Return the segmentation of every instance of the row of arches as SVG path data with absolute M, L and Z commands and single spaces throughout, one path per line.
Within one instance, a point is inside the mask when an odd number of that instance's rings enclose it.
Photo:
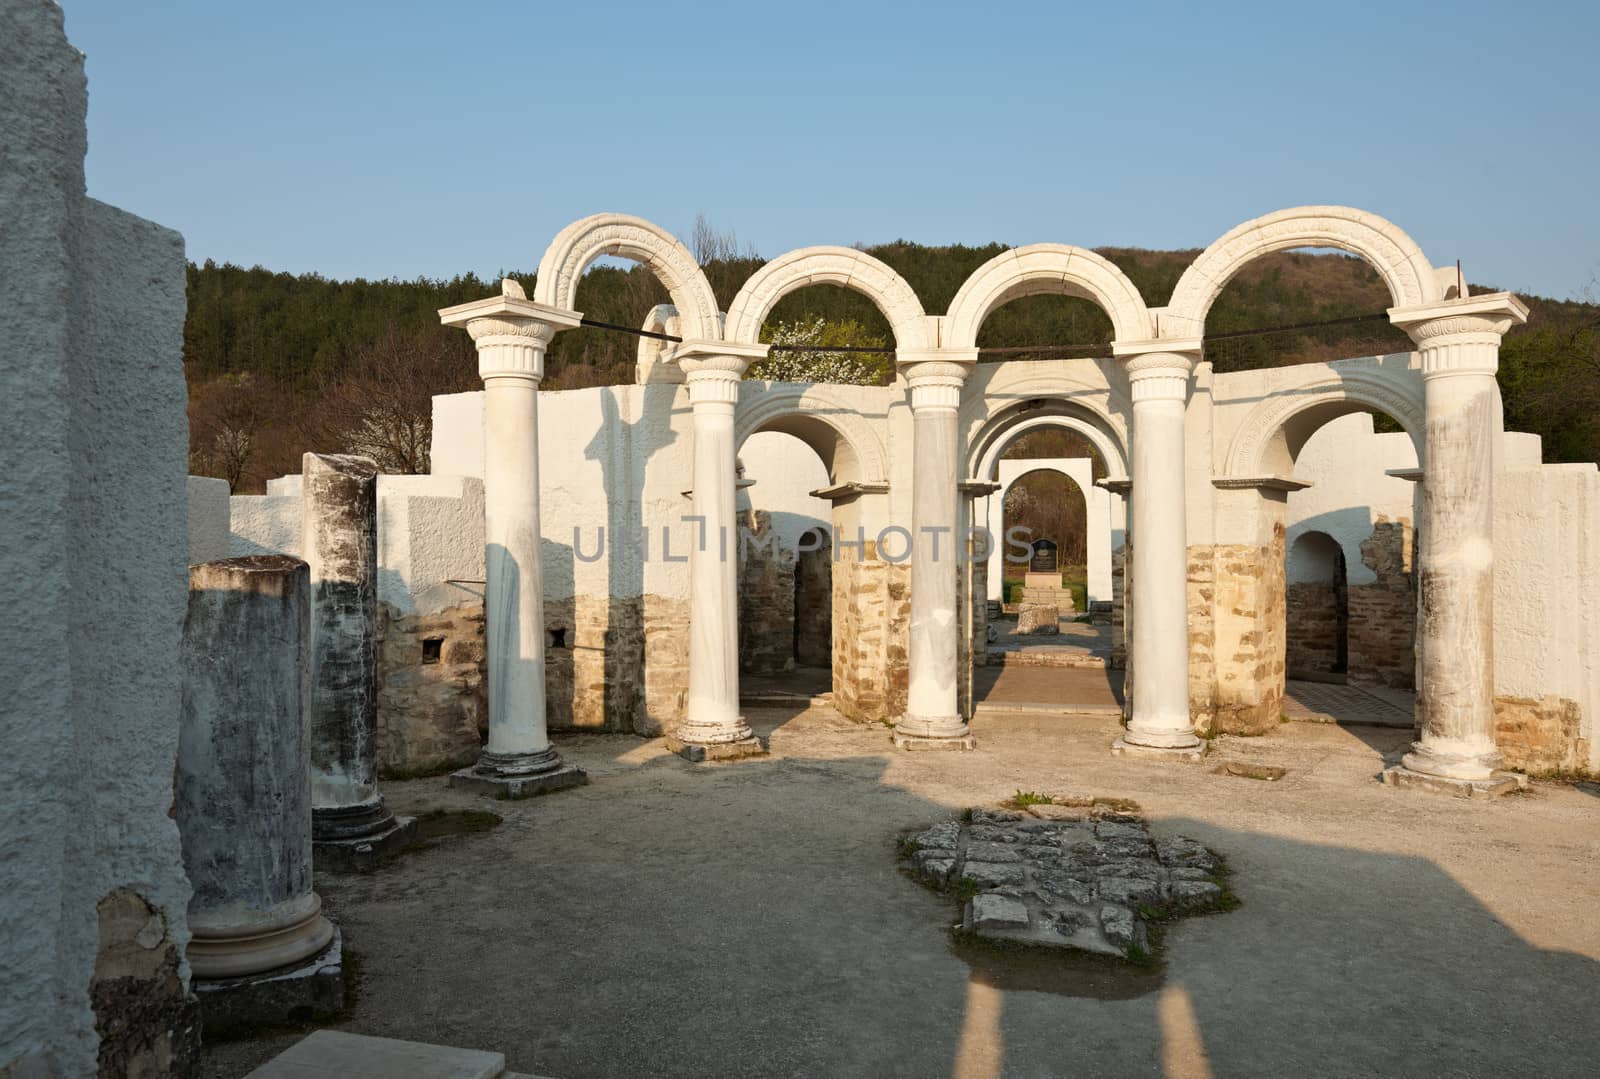
M 534 300 L 551 307 L 572 311 L 578 284 L 586 268 L 602 255 L 626 258 L 644 264 L 660 279 L 671 297 L 685 342 L 758 346 L 762 324 L 776 303 L 791 292 L 817 283 L 841 286 L 865 294 L 889 322 L 901 359 L 932 350 L 974 350 L 983 320 L 999 306 L 1026 295 L 1054 293 L 1089 299 L 1110 316 L 1117 342 L 1188 341 L 1197 347 L 1210 306 L 1230 279 L 1252 260 L 1273 252 L 1305 247 L 1337 248 L 1367 260 L 1383 278 L 1397 308 L 1420 306 L 1454 296 L 1455 271 L 1435 271 L 1412 238 L 1382 217 L 1347 207 L 1309 206 L 1279 211 L 1239 225 L 1205 249 L 1181 277 L 1166 307 L 1151 309 L 1121 269 L 1093 251 L 1065 244 L 1034 244 L 1005 251 L 972 273 L 942 316 L 928 316 L 911 286 L 888 265 L 860 250 L 830 245 L 799 249 L 768 262 L 747 281 L 722 317 L 711 286 L 686 245 L 643 218 L 611 213 L 589 216 L 569 226 L 555 238 L 539 264 Z

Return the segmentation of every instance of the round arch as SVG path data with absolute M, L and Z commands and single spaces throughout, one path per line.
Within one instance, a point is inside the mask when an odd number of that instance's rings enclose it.
M 1092 251 L 1068 245 L 1044 243 L 1007 250 L 979 267 L 962 285 L 945 316 L 945 347 L 974 348 L 982 323 L 995 309 L 1013 300 L 1035 294 L 1061 294 L 1091 300 L 1109 315 L 1117 341 L 1140 341 L 1153 337 L 1151 320 L 1143 298 L 1129 279 L 1112 263 Z
M 1434 270 L 1419 247 L 1406 233 L 1384 218 L 1357 209 L 1334 206 L 1305 206 L 1278 211 L 1240 224 L 1206 248 L 1182 276 L 1160 321 L 1161 338 L 1193 338 L 1202 336 L 1209 308 L 1226 284 L 1248 263 L 1268 253 L 1302 247 L 1333 247 L 1363 258 L 1382 275 L 1396 307 L 1421 306 L 1443 298 Z
M 757 431 L 779 431 L 799 438 L 817 453 L 826 467 L 832 482 L 886 483 L 885 453 L 881 438 L 858 408 L 821 385 L 747 383 L 735 420 L 735 450 Z
M 1223 477 L 1255 477 L 1291 474 L 1295 457 L 1310 435 L 1327 422 L 1344 414 L 1376 409 L 1390 415 L 1410 435 L 1420 463 L 1423 459 L 1425 425 L 1423 395 L 1420 378 L 1411 383 L 1380 378 L 1369 372 L 1331 372 L 1313 382 L 1276 392 L 1257 403 L 1240 423 L 1225 455 Z
M 566 310 L 575 310 L 574 297 L 581 275 L 596 258 L 608 255 L 630 259 L 644 265 L 661 280 L 670 295 L 679 318 L 684 338 L 714 340 L 721 338 L 717 303 L 712 289 L 691 252 L 672 235 L 645 219 L 623 214 L 609 213 L 589 216 L 571 224 L 554 238 L 538 265 L 534 301 Z
M 808 285 L 831 284 L 855 290 L 869 298 L 889 322 L 898 351 L 926 350 L 934 347 L 923 308 L 914 291 L 900 275 L 879 260 L 857 249 L 822 245 L 792 251 L 764 265 L 743 286 L 726 313 L 724 340 L 737 343 L 757 345 L 762 325 L 773 307 L 786 295 Z

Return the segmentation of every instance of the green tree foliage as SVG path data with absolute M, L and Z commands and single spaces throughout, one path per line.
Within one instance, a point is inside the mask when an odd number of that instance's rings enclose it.
M 493 294 L 497 283 L 470 274 L 439 280 L 340 281 L 211 262 L 189 268 L 189 310 L 183 354 L 191 390 L 193 468 L 232 479 L 243 490 L 259 490 L 267 477 L 298 469 L 300 451 L 338 447 L 308 444 L 306 431 L 327 431 L 319 415 L 328 391 L 374 352 L 414 342 L 429 385 L 475 386 L 470 348 L 444 359 L 429 337 L 438 326 L 436 309 Z M 1501 375 L 1508 425 L 1542 435 L 1548 461 L 1593 461 L 1600 457 L 1600 363 L 1596 353 L 1600 305 L 1529 299 L 1534 317 L 1505 341 Z M 1208 318 L 1208 334 L 1338 319 L 1384 311 L 1391 304 L 1383 283 L 1366 262 L 1341 255 L 1286 252 L 1255 261 L 1224 288 Z M 1112 334 L 1109 319 L 1088 300 L 1042 295 L 1021 298 L 992 313 L 978 340 L 984 348 L 1051 347 L 1046 351 L 1005 355 L 1006 360 L 1051 355 L 1103 355 Z M 1405 335 L 1379 320 L 1208 342 L 1205 355 L 1220 372 L 1411 349 Z M 819 285 L 791 292 L 770 313 L 766 335 L 821 323 L 820 344 L 893 345 L 893 332 L 869 299 L 843 288 Z M 559 389 L 632 382 L 638 341 L 625 334 L 584 327 L 557 335 L 547 357 L 545 387 Z M 943 313 L 970 272 L 1004 249 L 1002 245 L 932 247 L 899 241 L 865 249 L 905 276 L 929 313 Z M 587 272 L 574 302 L 590 319 L 639 327 L 654 304 L 670 302 L 663 286 L 642 267 L 601 265 Z M 1194 251 L 1161 252 L 1113 248 L 1100 251 L 1127 274 L 1153 308 L 1165 304 Z M 763 260 L 707 226 L 694 245 L 724 308 Z M 889 358 L 850 354 L 872 363 L 876 380 L 890 379 Z M 531 292 L 533 274 L 511 273 Z

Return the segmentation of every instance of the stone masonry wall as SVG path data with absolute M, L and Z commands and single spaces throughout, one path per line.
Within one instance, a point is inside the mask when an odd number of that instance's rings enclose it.
M 1208 734 L 1214 729 L 1216 709 L 1216 667 L 1214 653 L 1215 551 L 1210 545 L 1188 547 L 1187 589 L 1189 657 L 1189 688 L 1191 719 L 1197 732 Z
M 739 668 L 741 673 L 774 674 L 793 670 L 795 663 L 795 590 L 796 554 L 773 541 L 773 531 L 770 512 L 756 509 L 740 529 L 741 547 L 738 574 L 738 630 Z
M 1351 586 L 1348 590 L 1348 662 L 1350 682 L 1413 689 L 1415 681 L 1416 587 L 1414 572 L 1415 534 L 1411 520 L 1379 516 L 1371 536 L 1361 544 L 1362 562 L 1378 576 L 1374 583 Z
M 647 594 L 643 599 L 643 690 L 633 722 L 634 733 L 651 737 L 658 736 L 677 726 L 685 716 L 688 697 L 689 601 Z
M 1113 551 L 1111 560 L 1112 585 L 1111 640 L 1110 667 L 1114 669 L 1125 669 L 1128 649 L 1126 631 L 1126 585 L 1125 565 L 1130 553 L 1129 548 L 1125 545 Z
M 1214 729 L 1225 733 L 1255 735 L 1275 728 L 1281 720 L 1285 673 L 1285 623 L 1283 606 L 1285 593 L 1284 526 L 1277 522 L 1271 546 L 1219 545 L 1214 549 L 1215 599 L 1211 607 L 1214 619 L 1215 709 Z M 1195 627 L 1191 626 L 1191 653 Z
M 487 733 L 486 662 L 483 605 L 468 603 L 425 615 L 404 615 L 385 603 L 380 605 L 378 653 L 378 764 L 381 776 L 392 777 L 434 773 L 475 763 Z
M 1338 643 L 1341 630 L 1340 608 L 1342 602 L 1339 588 L 1334 585 L 1312 582 L 1298 582 L 1287 585 L 1286 604 L 1286 664 L 1289 678 L 1304 674 L 1331 674 L 1338 666 Z
M 1495 702 L 1495 737 L 1506 767 L 1518 769 L 1534 775 L 1586 770 L 1590 759 L 1590 742 L 1581 736 L 1581 709 L 1578 703 L 1566 698 L 1548 695 L 1536 700 L 1511 697 L 1496 697 Z
M 797 665 L 826 668 L 831 666 L 833 605 L 831 540 L 825 531 L 819 531 L 823 539 L 817 549 L 798 552 L 795 565 L 794 612 L 794 649 Z
M 553 730 L 600 730 L 625 732 L 633 730 L 642 701 L 645 673 L 642 604 L 638 597 L 622 598 L 584 595 L 545 602 L 547 726 Z
M 833 630 L 834 705 L 841 715 L 866 723 L 896 717 L 904 712 L 908 695 L 909 563 L 893 564 L 878 559 L 871 540 L 859 558 L 853 552 L 833 564 L 835 611 Z

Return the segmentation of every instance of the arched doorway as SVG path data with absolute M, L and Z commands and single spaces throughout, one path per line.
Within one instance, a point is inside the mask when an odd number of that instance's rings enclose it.
M 1286 667 L 1289 680 L 1344 681 L 1348 666 L 1348 615 L 1347 572 L 1343 549 L 1329 534 L 1319 531 L 1305 531 L 1290 545 L 1286 570 Z

